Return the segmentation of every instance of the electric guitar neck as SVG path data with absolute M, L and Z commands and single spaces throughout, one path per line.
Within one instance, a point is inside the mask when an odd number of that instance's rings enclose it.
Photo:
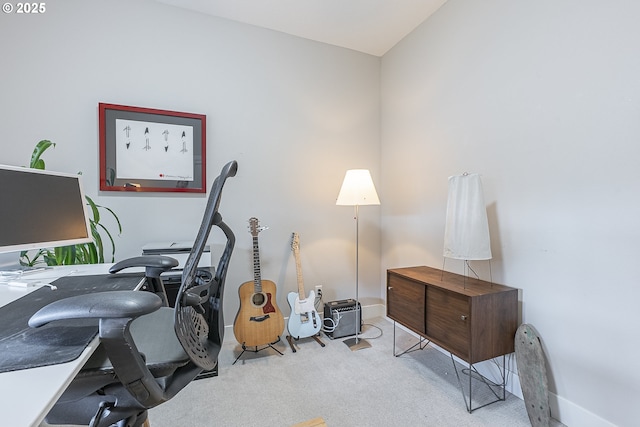
M 299 249 L 299 234 L 294 232 L 292 236 L 292 243 L 291 245 L 295 260 L 298 291 L 289 293 L 287 299 L 290 306 L 291 310 L 287 326 L 288 326 L 289 334 L 296 339 L 313 336 L 319 333 L 321 326 L 321 319 L 315 308 L 315 292 L 311 290 L 308 296 L 305 295 L 304 284 Z

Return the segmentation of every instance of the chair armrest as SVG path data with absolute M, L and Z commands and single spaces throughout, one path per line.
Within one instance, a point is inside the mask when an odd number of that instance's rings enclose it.
M 145 288 L 159 295 L 162 299 L 163 305 L 168 306 L 169 303 L 164 285 L 160 276 L 164 272 L 178 266 L 179 262 L 175 259 L 171 257 L 160 255 L 147 255 L 126 259 L 115 264 L 108 271 L 113 274 L 130 267 L 145 267 L 145 274 L 147 284 Z
M 109 273 L 116 273 L 124 269 L 134 267 L 145 267 L 146 275 L 148 277 L 159 277 L 162 272 L 167 271 L 179 265 L 179 262 L 175 259 L 171 257 L 160 255 L 147 255 L 143 256 L 135 257 L 123 260 L 115 264 L 109 269 Z
M 133 319 L 157 310 L 162 306 L 162 299 L 154 293 L 134 291 L 112 291 L 87 294 L 69 297 L 51 303 L 40 309 L 30 318 L 28 323 L 30 327 L 36 328 L 50 322 L 58 320 L 95 318 L 102 319 L 117 319 L 122 318 Z
M 129 328 L 135 318 L 154 312 L 162 307 L 162 299 L 155 293 L 135 291 L 110 291 L 69 297 L 49 304 L 41 309 L 32 316 L 28 322 L 30 327 L 38 327 L 57 320 L 96 318 L 100 319 L 99 326 L 100 341 L 103 346 L 116 374 L 123 385 L 136 400 L 146 407 L 152 407 L 163 401 L 164 397 L 163 390 L 150 372 L 131 335 Z

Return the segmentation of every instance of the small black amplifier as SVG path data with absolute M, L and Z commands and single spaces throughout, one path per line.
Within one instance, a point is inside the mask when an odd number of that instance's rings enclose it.
M 353 298 L 344 300 L 332 301 L 325 303 L 324 308 L 324 326 L 325 334 L 333 339 L 356 335 L 356 324 L 358 327 L 357 333 L 361 332 L 362 321 L 361 316 L 361 306 L 358 301 L 358 310 L 356 310 L 356 302 Z

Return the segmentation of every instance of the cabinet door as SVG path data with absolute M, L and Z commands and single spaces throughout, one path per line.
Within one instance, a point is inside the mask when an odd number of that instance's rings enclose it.
M 416 332 L 424 334 L 425 330 L 425 285 L 393 274 L 389 274 L 387 284 L 387 313 L 388 317 L 412 329 Z
M 428 285 L 426 299 L 426 334 L 438 344 L 454 354 L 466 360 L 469 360 L 470 348 L 470 309 L 469 298 L 463 295 L 431 286 Z

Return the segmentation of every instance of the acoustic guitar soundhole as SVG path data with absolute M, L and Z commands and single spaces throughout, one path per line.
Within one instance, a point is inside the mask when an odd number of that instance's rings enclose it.
M 262 293 L 254 293 L 252 298 L 252 302 L 255 306 L 260 307 L 264 305 L 266 301 L 265 295 Z

